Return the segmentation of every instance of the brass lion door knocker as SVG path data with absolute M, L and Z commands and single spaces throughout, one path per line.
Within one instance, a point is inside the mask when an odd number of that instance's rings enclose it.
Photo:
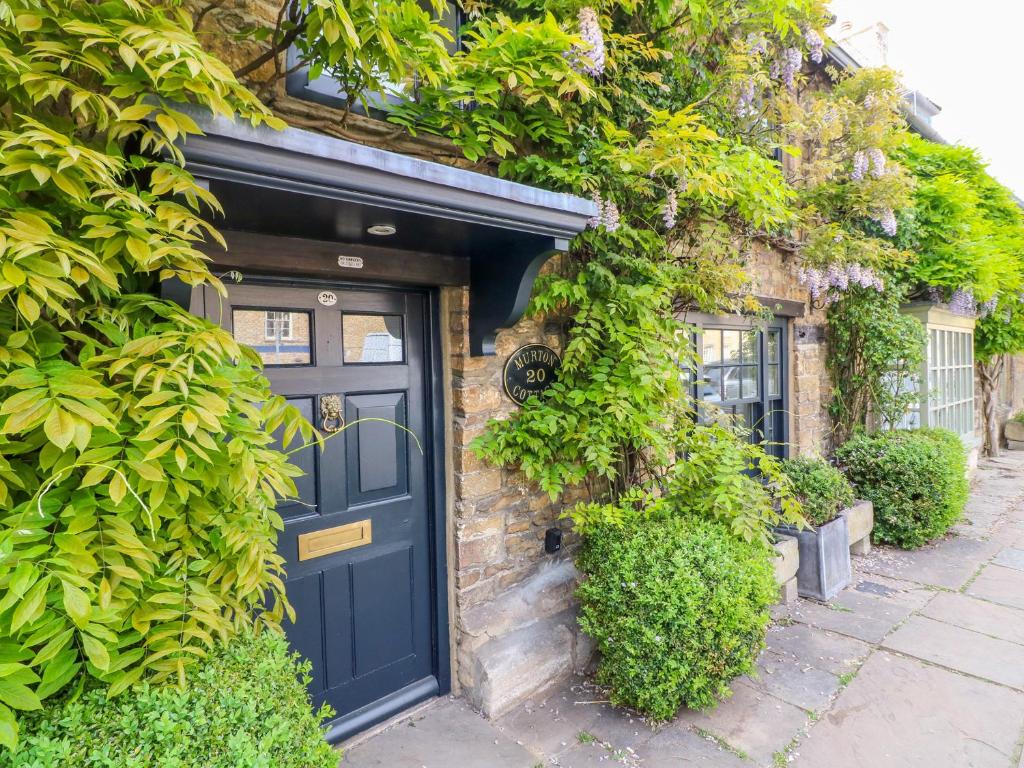
M 345 421 L 341 413 L 341 403 L 340 396 L 335 394 L 321 395 L 320 400 L 320 410 L 322 431 L 329 433 L 336 433 L 345 427 Z

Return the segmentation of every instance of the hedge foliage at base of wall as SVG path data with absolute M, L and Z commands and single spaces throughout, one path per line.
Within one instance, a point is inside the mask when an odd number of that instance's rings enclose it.
M 858 497 L 870 500 L 874 506 L 873 540 L 893 544 L 903 548 L 916 548 L 946 533 L 959 517 L 966 503 L 969 490 L 964 443 L 953 432 L 940 429 L 923 429 L 914 431 L 894 431 L 857 435 L 837 450 L 836 459 L 855 488 Z
M 78 695 L 68 694 L 47 702 L 43 709 L 23 715 L 20 741 L 14 751 L 0 750 L 0 768 L 47 768 L 58 765 L 79 768 L 309 768 L 336 768 L 341 755 L 324 741 L 320 721 L 331 714 L 327 707 L 314 714 L 304 685 L 310 667 L 289 652 L 285 639 L 276 631 L 264 631 L 255 636 L 243 635 L 216 650 L 190 672 L 187 688 L 146 683 L 108 700 L 105 686 L 92 682 Z
M 609 687 L 612 704 L 630 707 L 663 721 L 671 718 L 681 706 L 706 709 L 729 694 L 729 681 L 753 670 L 770 619 L 768 609 L 777 596 L 769 547 L 759 541 L 746 542 L 732 534 L 724 524 L 704 520 L 674 518 L 647 522 L 633 529 L 607 526 L 590 531 L 578 563 L 585 577 L 576 594 L 581 602 L 580 625 L 595 640 L 601 655 L 596 682 Z

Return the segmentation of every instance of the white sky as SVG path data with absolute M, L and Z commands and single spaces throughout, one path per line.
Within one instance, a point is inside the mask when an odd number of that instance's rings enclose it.
M 1019 195 L 1024 198 L 1024 102 L 1021 97 L 1024 70 L 1024 2 L 1017 0 L 865 0 L 831 0 L 830 9 L 841 20 L 852 21 L 856 30 L 880 20 L 889 28 L 889 65 L 903 74 L 905 86 L 922 92 L 943 109 L 933 120 L 933 126 L 948 141 L 978 148 L 990 165 L 990 172 Z

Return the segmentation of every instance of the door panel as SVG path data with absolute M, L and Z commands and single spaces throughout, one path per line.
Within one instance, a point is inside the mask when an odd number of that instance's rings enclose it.
M 312 661 L 314 705 L 327 701 L 343 718 L 409 686 L 436 676 L 433 569 L 433 517 L 429 494 L 427 458 L 409 433 L 386 422 L 396 422 L 429 446 L 427 402 L 426 296 L 415 292 L 330 287 L 338 301 L 327 308 L 317 298 L 324 286 L 299 287 L 264 284 L 248 279 L 243 284 L 229 287 L 227 300 L 205 293 L 207 314 L 260 353 L 273 391 L 284 396 L 320 429 L 329 398 L 337 397 L 348 429 L 329 435 L 323 448 L 311 447 L 290 458 L 305 474 L 297 480 L 298 498 L 283 501 L 278 509 L 286 525 L 279 538 L 279 550 L 287 562 L 287 594 L 296 612 L 296 623 L 284 626 L 292 646 Z

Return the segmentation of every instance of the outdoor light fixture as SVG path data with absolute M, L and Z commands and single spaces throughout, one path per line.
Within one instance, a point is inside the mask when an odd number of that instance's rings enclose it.
M 377 236 L 390 236 L 396 234 L 396 226 L 385 224 L 379 224 L 377 225 L 373 225 L 367 228 L 367 233 Z

